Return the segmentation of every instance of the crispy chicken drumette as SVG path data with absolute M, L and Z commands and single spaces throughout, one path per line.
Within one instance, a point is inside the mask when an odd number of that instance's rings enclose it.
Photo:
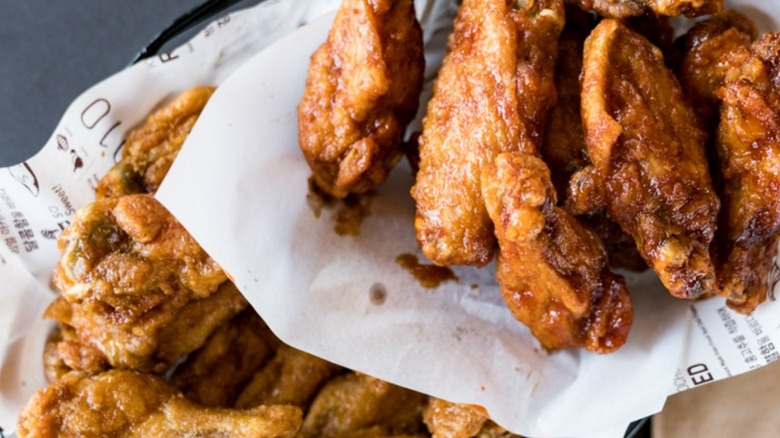
M 497 261 L 497 276 L 503 297 L 516 318 L 526 325 L 546 349 L 557 349 L 581 346 L 590 351 L 601 353 L 613 352 L 625 342 L 633 319 L 632 305 L 622 277 L 609 273 L 606 252 L 597 234 L 564 210 L 556 206 L 556 197 L 547 166 L 540 159 L 521 153 L 504 153 L 482 170 L 482 189 L 488 211 L 495 225 L 500 248 Z
M 412 190 L 417 206 L 415 225 L 418 240 L 425 255 L 439 265 L 462 264 L 485 265 L 491 260 L 496 242 L 480 189 L 480 170 L 503 151 L 521 151 L 532 154 L 538 153 L 547 113 L 555 103 L 554 69 L 557 57 L 557 40 L 564 23 L 563 3 L 559 0 L 546 0 L 527 2 L 480 0 L 465 0 L 459 10 L 442 67 L 437 78 L 419 142 L 420 160 L 416 183 Z
M 314 181 L 320 189 L 333 196 L 342 198 L 351 193 L 364 193 L 385 180 L 390 170 L 402 155 L 401 145 L 405 127 L 415 115 L 423 81 L 424 66 L 422 33 L 415 16 L 412 0 L 343 0 L 326 41 L 312 56 L 304 96 L 298 108 L 300 146 L 312 170 Z

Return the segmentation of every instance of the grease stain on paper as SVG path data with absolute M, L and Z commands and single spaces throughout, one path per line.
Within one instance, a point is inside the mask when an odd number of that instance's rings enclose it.
M 457 282 L 459 279 L 450 268 L 439 266 L 432 264 L 427 264 L 421 263 L 416 255 L 412 254 L 402 254 L 396 257 L 395 261 L 417 279 L 421 286 L 428 288 L 435 288 L 447 281 L 453 281 Z
M 317 187 L 311 177 L 308 182 L 309 189 L 306 198 L 307 204 L 316 218 L 320 218 L 324 210 L 329 210 L 333 211 L 331 217 L 334 222 L 334 231 L 341 236 L 359 236 L 362 222 L 371 215 L 371 201 L 376 192 L 370 192 L 360 195 L 350 195 L 343 199 L 334 198 Z

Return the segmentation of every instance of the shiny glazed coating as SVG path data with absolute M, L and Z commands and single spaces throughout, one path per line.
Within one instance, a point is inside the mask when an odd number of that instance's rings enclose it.
M 351 193 L 364 193 L 385 180 L 392 167 L 402 156 L 401 143 L 405 128 L 416 113 L 423 80 L 424 62 L 421 29 L 416 19 L 412 0 L 343 0 L 326 41 L 312 56 L 304 96 L 298 108 L 300 146 L 312 170 L 314 181 L 320 189 L 340 199 Z
M 411 192 L 417 204 L 415 226 L 418 240 L 425 255 L 439 265 L 464 264 L 485 265 L 492 259 L 495 243 L 491 221 L 485 209 L 480 188 L 480 170 L 503 151 L 522 151 L 533 154 L 538 152 L 547 112 L 555 103 L 556 96 L 553 76 L 556 62 L 558 37 L 564 23 L 563 5 L 560 0 L 522 2 L 479 0 L 464 0 L 460 7 L 448 45 L 448 50 L 434 87 L 434 95 L 429 103 L 419 143 L 420 160 L 416 183 Z
M 63 295 L 47 309 L 46 316 L 74 329 L 82 345 L 98 348 L 112 366 L 161 373 L 182 356 L 200 347 L 214 328 L 243 309 L 247 303 L 223 272 L 167 210 L 149 195 L 131 195 L 117 198 L 104 198 L 78 211 L 71 225 L 60 235 L 58 243 L 62 256 L 55 269 L 53 282 Z
M 674 17 L 682 15 L 693 17 L 717 13 L 723 9 L 723 0 L 567 0 L 577 4 L 585 10 L 597 12 L 600 16 L 615 18 L 637 17 L 651 12 L 656 15 Z
M 96 191 L 96 198 L 120 196 L 139 193 L 155 193 L 159 187 L 197 119 L 214 91 L 215 87 L 196 87 L 182 93 L 171 102 L 150 115 L 142 126 L 129 134 L 122 151 L 122 159 L 99 181 Z
M 673 296 L 684 298 L 696 298 L 715 289 L 715 271 L 708 249 L 715 233 L 719 202 L 714 192 L 704 151 L 705 133 L 699 129 L 696 116 L 684 100 L 679 83 L 670 70 L 665 67 L 662 54 L 643 37 L 628 29 L 620 21 L 608 19 L 601 22 L 586 41 L 584 55 L 582 110 L 586 142 L 593 167 L 584 169 L 577 176 L 576 205 L 582 214 L 606 206 L 608 215 L 633 237 L 642 256 Z
M 243 411 L 200 407 L 183 398 L 180 393 L 156 376 L 127 371 L 112 370 L 93 376 L 76 372 L 67 374 L 55 384 L 37 392 L 23 409 L 18 420 L 19 437 L 105 437 L 198 436 L 261 437 L 273 438 L 294 437 L 301 426 L 301 411 L 297 407 L 281 405 L 257 408 Z
M 703 127 L 709 132 L 716 128 L 719 116 L 720 100 L 717 95 L 717 91 L 723 84 L 727 71 L 731 66 L 727 61 L 727 54 L 740 47 L 749 47 L 757 35 L 755 26 L 750 19 L 735 11 L 725 11 L 695 25 L 682 37 L 677 42 L 682 58 L 678 75 L 683 89 L 693 103 L 693 107 L 700 117 Z
M 722 101 L 716 144 L 723 180 L 720 242 L 721 262 L 718 267 L 719 293 L 726 298 L 729 306 L 742 313 L 751 313 L 767 296 L 769 271 L 776 255 L 780 228 L 780 85 L 780 33 L 766 34 L 749 47 L 739 47 L 728 54 L 723 62 L 729 65 L 723 85 L 716 94 Z
M 632 305 L 622 278 L 608 271 L 606 251 L 597 235 L 564 210 L 555 206 L 556 199 L 547 165 L 537 158 L 520 153 L 506 153 L 499 155 L 494 164 L 484 167 L 482 174 L 482 189 L 488 210 L 495 225 L 500 248 L 497 261 L 497 278 L 504 298 L 515 317 L 526 325 L 545 348 L 550 350 L 581 346 L 591 352 L 606 353 L 616 350 L 625 342 L 632 323 Z
M 333 379 L 318 393 L 305 416 L 301 436 L 305 438 L 314 437 L 322 438 L 352 436 L 391 436 L 413 434 L 423 431 L 421 418 L 423 407 L 427 397 L 420 394 L 363 374 L 353 372 Z

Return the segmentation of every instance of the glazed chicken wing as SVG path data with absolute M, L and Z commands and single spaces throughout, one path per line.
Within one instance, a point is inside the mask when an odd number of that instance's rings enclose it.
M 293 406 L 265 406 L 243 411 L 200 407 L 188 401 L 172 387 L 156 376 L 127 371 L 112 370 L 95 376 L 77 372 L 69 373 L 55 384 L 37 392 L 22 410 L 18 422 L 19 437 L 106 437 L 221 436 L 255 438 L 274 438 L 295 437 L 301 425 L 301 410 Z
M 632 322 L 632 305 L 622 278 L 608 271 L 606 252 L 597 234 L 562 209 L 555 206 L 556 198 L 547 166 L 540 159 L 521 153 L 504 153 L 482 170 L 482 189 L 488 210 L 495 225 L 500 248 L 497 261 L 497 278 L 504 298 L 515 317 L 526 325 L 546 349 L 558 349 L 581 346 L 589 351 L 607 353 L 619 348 L 625 341 Z
M 564 22 L 563 6 L 561 0 L 546 0 L 526 2 L 483 0 L 464 0 L 459 10 L 443 64 L 437 78 L 419 142 L 420 160 L 416 183 L 412 190 L 417 206 L 415 225 L 418 240 L 426 256 L 439 265 L 464 264 L 485 265 L 491 260 L 495 245 L 492 224 L 485 208 L 480 189 L 480 170 L 503 151 L 522 151 L 533 154 L 538 152 L 547 112 L 554 105 L 556 96 L 553 76 L 556 62 L 558 37 Z
M 326 42 L 312 56 L 304 96 L 298 108 L 300 146 L 312 170 L 314 181 L 321 190 L 341 199 L 350 193 L 364 193 L 385 180 L 390 170 L 402 155 L 401 143 L 405 128 L 416 113 L 423 80 L 424 61 L 421 29 L 416 19 L 412 0 L 343 0 Z
M 63 254 L 56 267 L 53 282 L 63 295 L 48 308 L 46 316 L 74 330 L 81 344 L 100 350 L 112 366 L 157 372 L 162 372 L 184 355 L 200 347 L 214 329 L 244 308 L 247 303 L 219 266 L 213 261 L 165 208 L 149 195 L 130 195 L 117 198 L 104 198 L 78 211 L 71 225 L 59 236 L 58 245 Z
M 720 227 L 719 293 L 726 298 L 729 306 L 743 313 L 750 313 L 766 299 L 768 288 L 768 275 L 774 258 L 777 254 L 778 237 L 780 232 L 780 33 L 770 33 L 765 35 L 749 47 L 738 47 L 727 55 L 724 63 L 729 65 L 723 84 L 717 94 L 722 103 L 716 143 L 723 183 L 721 197 L 723 204 Z
M 582 68 L 582 56 L 585 39 L 596 23 L 592 16 L 567 5 L 567 22 L 559 41 L 559 62 L 556 70 L 555 77 L 558 93 L 558 101 L 555 107 L 551 110 L 541 149 L 542 156 L 550 168 L 552 180 L 563 208 L 567 208 L 569 187 L 571 176 L 591 164 L 585 142 L 580 113 L 581 103 L 581 89 L 579 79 Z M 608 252 L 610 265 L 640 271 L 647 268 L 638 252 L 632 238 L 606 216 L 602 209 L 583 217 L 603 239 Z
M 582 111 L 587 148 L 592 165 L 575 175 L 578 200 L 570 203 L 583 212 L 605 207 L 609 216 L 634 238 L 640 253 L 673 296 L 684 298 L 695 298 L 715 289 L 715 272 L 709 249 L 716 227 L 719 201 L 713 189 L 704 147 L 706 136 L 697 126 L 697 117 L 685 101 L 678 81 L 665 65 L 661 52 L 642 36 L 632 31 L 619 21 L 608 19 L 601 22 L 586 41 L 584 55 Z
M 96 191 L 96 198 L 111 197 L 141 193 L 155 193 L 159 187 L 204 107 L 215 90 L 215 87 L 195 87 L 183 93 L 167 105 L 151 114 L 142 126 L 129 134 L 122 151 L 122 159 L 99 181 Z
M 675 17 L 682 15 L 693 17 L 717 13 L 723 9 L 723 0 L 568 0 L 574 2 L 586 11 L 594 11 L 603 16 L 615 18 L 637 17 L 649 13 L 661 16 Z

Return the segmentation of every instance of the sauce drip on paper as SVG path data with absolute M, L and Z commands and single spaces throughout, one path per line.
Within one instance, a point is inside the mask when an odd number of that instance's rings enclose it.
M 432 264 L 424 264 L 420 263 L 418 257 L 412 254 L 401 254 L 396 258 L 396 262 L 414 276 L 424 288 L 433 288 L 437 287 L 442 283 L 446 281 L 458 281 L 458 277 L 454 274 L 452 270 L 446 267 L 437 266 Z
M 334 231 L 341 236 L 356 236 L 360 234 L 360 229 L 363 222 L 371 213 L 370 205 L 374 192 L 369 192 L 359 196 L 355 195 L 350 195 L 343 199 L 337 199 L 332 197 L 318 189 L 315 183 L 310 178 L 309 183 L 309 190 L 307 194 L 307 203 L 317 219 L 321 216 L 323 209 L 335 210 L 332 216 L 334 223 Z

